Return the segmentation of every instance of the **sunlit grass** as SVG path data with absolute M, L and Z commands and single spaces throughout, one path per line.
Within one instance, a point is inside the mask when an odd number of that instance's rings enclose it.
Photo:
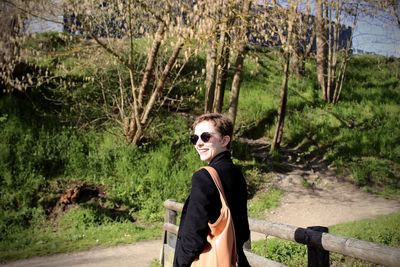
M 263 192 L 258 193 L 257 195 L 248 202 L 248 213 L 249 217 L 259 219 L 264 219 L 267 212 L 278 206 L 283 195 L 282 191 L 276 188 L 271 188 L 270 190 Z
M 38 42 L 28 43 L 36 50 L 44 50 L 31 59 L 34 63 L 52 70 L 52 75 L 61 76 L 46 93 L 57 103 L 49 109 L 46 118 L 38 116 L 40 109 L 47 110 L 49 102 L 41 98 L 20 101 L 6 97 L 0 98 L 0 131 L 3 137 L 0 141 L 1 211 L 0 259 L 10 259 L 84 249 L 94 246 L 102 246 L 160 237 L 160 224 L 163 214 L 162 202 L 168 197 L 183 202 L 189 191 L 191 174 L 202 165 L 188 141 L 189 125 L 186 115 L 201 109 L 202 99 L 193 100 L 194 108 L 184 115 L 157 113 L 144 143 L 138 147 L 129 146 L 124 143 L 122 134 L 112 125 L 103 125 L 84 130 L 74 126 L 60 127 L 60 118 L 72 125 L 84 115 L 91 116 L 90 121 L 98 118 L 103 102 L 116 100 L 103 99 L 104 90 L 114 90 L 119 84 L 118 76 L 125 71 L 112 56 L 102 53 L 89 42 L 63 36 L 43 34 Z M 397 199 L 400 194 L 400 93 L 400 65 L 399 60 L 373 56 L 355 56 L 350 62 L 340 102 L 336 105 L 324 103 L 316 82 L 315 66 L 313 60 L 307 60 L 305 77 L 291 77 L 282 145 L 295 147 L 306 152 L 319 154 L 331 165 L 351 172 L 354 183 L 368 191 Z M 282 67 L 277 50 L 266 51 L 250 51 L 244 71 L 236 123 L 236 135 L 252 138 L 273 137 L 282 80 Z M 47 226 L 34 220 L 45 216 L 44 207 L 57 200 L 68 182 L 77 180 L 104 186 L 108 194 L 110 205 L 123 206 L 139 219 L 141 223 L 108 220 L 86 209 L 66 214 L 59 225 Z M 278 189 L 260 190 L 264 181 L 246 143 L 235 143 L 233 152 L 236 163 L 245 170 L 253 198 L 249 202 L 249 216 L 262 218 L 264 212 L 276 206 L 281 196 Z M 203 81 L 187 79 L 173 90 L 186 101 Z M 283 254 L 303 254 L 296 245 L 274 243 L 273 250 Z M 135 42 L 139 70 L 144 63 L 143 48 L 148 40 L 143 39 Z M 389 227 L 370 234 L 387 240 L 386 230 L 392 236 L 390 228 L 394 223 L 384 221 Z M 203 68 L 197 65 L 204 59 L 192 61 L 187 76 Z M 100 80 L 86 80 L 101 71 Z M 225 112 L 229 101 L 229 89 L 225 95 Z M 59 100 L 65 100 L 65 109 L 59 109 Z M 73 117 L 75 111 L 79 116 Z
M 330 233 L 337 236 L 344 236 L 381 244 L 393 247 L 400 247 L 400 233 L 398 230 L 400 227 L 400 213 L 396 213 L 392 214 L 379 216 L 373 219 L 367 219 L 333 226 L 328 229 Z M 279 262 L 291 267 L 299 267 L 307 265 L 307 250 L 305 245 L 300 244 L 293 242 L 276 238 L 263 240 L 252 242 L 252 251 L 257 254 Z M 366 262 L 341 255 L 333 253 L 331 253 L 331 265 L 338 266 L 355 266 L 362 267 L 377 266 Z
M 95 247 L 106 247 L 121 244 L 129 244 L 143 240 L 157 239 L 161 237 L 162 231 L 160 223 L 151 225 L 147 224 L 138 224 L 130 222 L 112 222 L 114 223 L 94 224 L 76 228 L 77 227 L 59 229 L 50 225 L 45 227 L 34 227 L 14 232 L 13 235 L 0 241 L 0 260 L 5 261 L 30 257 L 35 256 L 42 256 L 65 252 L 80 251 Z

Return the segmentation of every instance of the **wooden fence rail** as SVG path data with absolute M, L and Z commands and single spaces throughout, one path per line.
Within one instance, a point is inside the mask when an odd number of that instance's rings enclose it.
M 275 237 L 307 245 L 308 253 L 308 267 L 322 267 L 329 266 L 329 252 L 333 252 L 373 263 L 391 267 L 400 267 L 400 249 L 386 246 L 370 242 L 344 237 L 337 236 L 327 233 L 327 228 L 318 226 L 316 227 L 302 228 L 294 226 L 249 218 L 250 230 L 256 232 Z M 166 210 L 164 228 L 165 231 L 163 249 L 161 260 L 163 266 L 172 266 L 173 255 L 178 231 L 178 227 L 176 224 L 177 212 L 181 212 L 183 207 L 182 203 L 175 202 L 174 200 L 168 200 L 163 203 Z M 264 266 L 271 267 L 281 267 L 286 266 L 281 264 L 267 259 L 254 254 L 249 251 L 244 251 L 252 267 Z M 248 244 L 247 248 L 250 248 L 250 244 Z

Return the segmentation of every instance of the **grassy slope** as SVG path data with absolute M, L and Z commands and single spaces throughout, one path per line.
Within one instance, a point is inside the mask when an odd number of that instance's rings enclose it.
M 69 123 L 81 118 L 81 111 L 94 116 L 102 110 L 94 104 L 102 99 L 92 79 L 83 79 L 98 74 L 104 83 L 112 89 L 116 65 L 102 65 L 101 69 L 95 68 L 98 61 L 105 60 L 104 55 L 77 42 L 70 44 L 77 49 L 68 50 L 64 42 L 51 53 L 44 53 L 45 57 L 36 57 L 36 63 L 42 66 L 50 66 L 59 80 L 30 95 L 31 102 L 23 98 L 10 100 L 3 96 L 1 102 L 0 124 L 4 125 L 2 132 L 0 173 L 2 188 L 0 258 L 7 259 L 86 248 L 91 246 L 112 244 L 159 236 L 162 213 L 161 203 L 168 197 L 183 201 L 190 185 L 189 177 L 192 171 L 202 165 L 187 141 L 189 123 L 185 118 L 168 113 L 155 119 L 149 140 L 157 140 L 138 148 L 127 147 L 119 137 L 118 129 L 108 124 L 97 129 L 90 128 L 84 131 Z M 290 85 L 288 111 L 283 145 L 294 146 L 306 152 L 320 155 L 343 171 L 348 170 L 353 173 L 354 182 L 367 189 L 391 197 L 399 197 L 400 126 L 397 117 L 400 112 L 399 76 L 400 61 L 374 56 L 361 56 L 352 59 L 341 102 L 334 106 L 324 104 L 316 85 L 312 61 L 307 63 L 308 74 L 302 79 L 292 79 Z M 253 138 L 272 137 L 280 87 L 281 71 L 276 52 L 260 53 L 252 52 L 252 57 L 248 59 L 241 92 L 237 122 L 237 134 Z M 53 226 L 46 220 L 46 207 L 55 202 L 62 191 L 73 181 L 83 181 L 104 186 L 108 194 L 107 207 L 117 206 L 127 209 L 132 216 L 140 221 L 135 224 L 110 218 L 90 206 L 80 208 L 69 213 Z M 249 210 L 255 217 L 265 208 L 270 208 L 278 203 L 280 192 L 268 187 L 255 161 L 244 146 L 237 143 L 233 145 L 235 161 L 244 169 L 255 197 L 250 201 Z M 68 101 L 62 105 L 50 105 L 41 99 L 41 93 L 56 99 L 66 95 Z M 190 83 L 185 83 L 180 89 L 188 96 L 202 93 L 190 90 L 196 87 Z M 74 222 L 73 227 L 64 230 L 65 222 Z M 189 68 L 201 70 L 194 60 Z M 388 230 L 383 229 L 372 235 L 381 236 Z M 199 102 L 187 101 L 188 106 L 198 106 Z M 68 237 L 59 234 L 63 231 L 68 231 Z M 96 53 L 93 57 L 89 56 L 90 51 Z M 109 237 L 104 231 L 114 233 Z M 66 83 L 71 78 L 75 83 Z M 43 43 L 49 42 L 46 36 Z

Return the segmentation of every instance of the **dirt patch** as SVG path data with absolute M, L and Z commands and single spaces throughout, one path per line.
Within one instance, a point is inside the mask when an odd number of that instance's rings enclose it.
M 264 170 L 267 175 L 272 178 L 273 184 L 279 188 L 284 192 L 284 196 L 279 207 L 265 214 L 264 219 L 271 221 L 302 227 L 315 226 L 330 226 L 335 224 L 349 222 L 357 220 L 375 217 L 379 215 L 388 214 L 396 212 L 400 212 L 400 200 L 390 200 L 363 191 L 358 187 L 352 183 L 350 177 L 342 176 L 338 176 L 335 172 L 322 158 L 317 155 L 313 155 L 294 148 L 286 148 L 281 150 L 281 161 L 277 164 L 273 162 L 268 154 L 270 147 L 266 139 L 242 139 L 242 141 L 247 143 L 251 152 L 261 166 L 265 166 Z
M 62 215 L 72 208 L 79 206 L 89 207 L 92 209 L 99 210 L 101 213 L 106 215 L 113 220 L 120 219 L 126 219 L 132 222 L 136 221 L 129 213 L 128 208 L 122 208 L 118 205 L 107 199 L 107 195 L 103 186 L 86 184 L 86 183 L 74 182 L 69 185 L 66 188 L 61 194 L 54 206 L 50 206 L 47 210 L 48 216 L 55 224 Z
M 370 194 L 361 190 L 353 184 L 337 177 L 332 171 L 316 172 L 303 171 L 299 170 L 285 174 L 273 173 L 275 184 L 285 192 L 280 206 L 272 211 L 265 215 L 265 219 L 272 221 L 303 227 L 312 226 L 330 226 L 335 224 L 370 218 L 389 213 L 400 212 L 400 201 L 396 200 L 390 200 Z

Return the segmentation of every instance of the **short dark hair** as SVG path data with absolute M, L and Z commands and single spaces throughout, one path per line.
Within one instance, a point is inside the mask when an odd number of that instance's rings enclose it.
M 200 115 L 196 118 L 192 125 L 193 130 L 199 123 L 200 123 L 204 121 L 212 121 L 217 130 L 221 135 L 222 137 L 224 136 L 228 136 L 230 137 L 230 141 L 227 146 L 228 149 L 230 149 L 233 133 L 233 124 L 231 120 L 227 117 L 219 113 L 208 113 Z

